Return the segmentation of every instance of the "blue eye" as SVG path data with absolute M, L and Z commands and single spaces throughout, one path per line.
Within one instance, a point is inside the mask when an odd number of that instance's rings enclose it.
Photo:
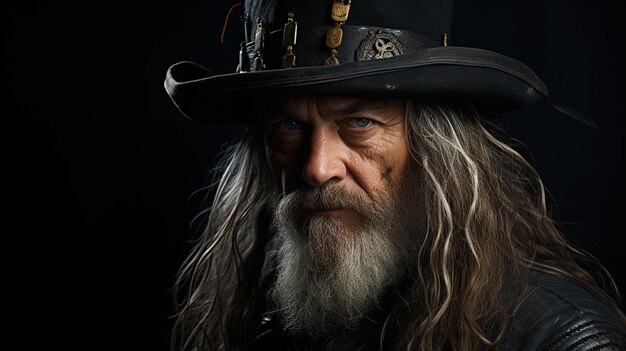
M 302 128 L 302 123 L 298 121 L 294 120 L 285 120 L 277 123 L 277 127 L 280 129 L 285 130 L 296 130 Z
M 364 128 L 368 127 L 374 123 L 373 121 L 367 118 L 356 118 L 353 120 L 355 125 L 360 128 Z

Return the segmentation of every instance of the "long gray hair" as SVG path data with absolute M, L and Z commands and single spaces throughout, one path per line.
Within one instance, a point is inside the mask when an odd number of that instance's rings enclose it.
M 539 270 L 579 282 L 597 291 L 615 306 L 609 295 L 619 300 L 619 294 L 611 277 L 593 257 L 567 243 L 548 212 L 544 187 L 535 169 L 513 148 L 500 140 L 487 128 L 477 109 L 471 106 L 407 101 L 405 127 L 411 158 L 419 170 L 419 194 L 425 235 L 420 250 L 416 254 L 412 285 L 389 314 L 383 329 L 383 337 L 392 324 L 402 321 L 402 328 L 394 334 L 394 347 L 407 349 L 440 350 L 447 344 L 457 351 L 496 345 L 505 329 L 512 301 L 521 301 L 524 293 L 523 284 L 513 297 L 505 287 L 510 281 L 523 281 L 529 269 Z M 253 337 L 261 315 L 272 304 L 267 299 L 268 282 L 272 277 L 274 244 L 269 225 L 267 206 L 278 189 L 271 175 L 265 156 L 263 126 L 252 126 L 241 139 L 226 151 L 216 169 L 216 179 L 210 188 L 216 193 L 208 211 L 207 225 L 181 269 L 174 289 L 179 308 L 172 341 L 172 349 L 225 350 L 244 350 Z M 606 277 L 608 295 L 581 265 L 594 265 Z

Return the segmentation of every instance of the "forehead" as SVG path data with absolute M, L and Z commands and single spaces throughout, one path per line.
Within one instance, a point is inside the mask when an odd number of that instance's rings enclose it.
M 317 115 L 325 117 L 340 116 L 363 112 L 385 115 L 386 114 L 397 114 L 403 110 L 404 106 L 403 101 L 396 99 L 372 98 L 343 97 L 339 96 L 283 96 L 281 97 L 276 97 L 267 102 L 263 109 L 265 116 L 272 118 L 282 117 L 299 118 L 304 118 Z

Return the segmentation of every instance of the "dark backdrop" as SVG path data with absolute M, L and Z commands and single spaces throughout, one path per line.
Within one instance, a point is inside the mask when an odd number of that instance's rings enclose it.
M 180 60 L 195 60 L 221 73 L 234 71 L 239 34 L 239 8 L 234 11 L 225 34 L 225 45 L 219 40 L 230 1 L 106 2 L 85 1 L 76 6 L 32 2 L 22 5 L 9 5 L 3 21 L 3 71 L 4 93 L 2 138 L 4 162 L 6 215 L 5 251 L 10 257 L 4 291 L 14 293 L 5 305 L 21 312 L 12 325 L 27 335 L 19 340 L 26 346 L 38 343 L 63 345 L 66 349 L 112 349 L 165 350 L 173 309 L 169 290 L 179 265 L 189 249 L 189 222 L 199 210 L 201 196 L 191 194 L 204 185 L 220 148 L 233 137 L 236 126 L 200 125 L 181 117 L 162 88 L 166 67 Z M 450 43 L 491 49 L 525 61 L 547 84 L 556 100 L 596 120 L 601 129 L 593 130 L 550 109 L 544 102 L 504 116 L 502 122 L 510 135 L 524 142 L 556 205 L 556 213 L 571 240 L 597 256 L 613 273 L 624 292 L 626 281 L 621 271 L 624 182 L 624 23 L 616 1 L 497 1 L 458 0 Z

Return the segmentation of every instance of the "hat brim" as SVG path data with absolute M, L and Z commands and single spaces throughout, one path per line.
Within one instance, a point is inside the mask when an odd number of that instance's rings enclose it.
M 243 122 L 254 118 L 254 109 L 250 107 L 256 99 L 279 95 L 325 95 L 367 97 L 412 98 L 463 101 L 487 108 L 499 113 L 520 108 L 548 95 L 547 87 L 528 66 L 510 57 L 487 50 L 463 47 L 436 47 L 380 60 L 360 61 L 331 66 L 300 67 L 252 72 L 212 75 L 211 71 L 196 63 L 187 61 L 176 63 L 168 69 L 165 82 L 165 89 L 175 104 L 186 117 L 195 120 L 218 122 Z

